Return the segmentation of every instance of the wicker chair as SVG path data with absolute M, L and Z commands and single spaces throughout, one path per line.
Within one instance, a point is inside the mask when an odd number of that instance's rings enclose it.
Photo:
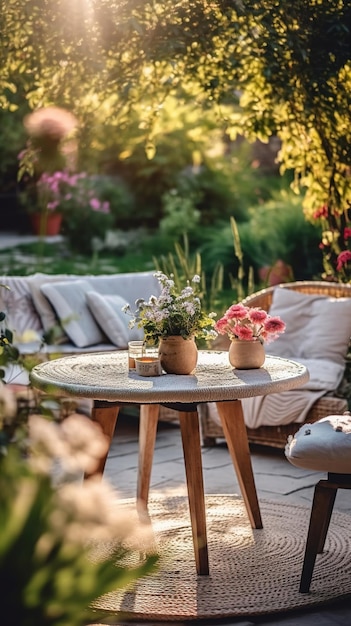
M 284 449 L 289 435 L 293 435 L 303 424 L 297 423 L 292 423 L 287 425 L 277 426 L 262 426 L 255 429 L 247 428 L 249 443 L 258 444 Z M 351 285 L 338 283 L 315 281 L 299 281 L 295 282 L 280 284 L 279 287 L 290 289 L 313 295 L 323 295 L 331 297 L 351 297 Z M 327 394 L 316 402 L 309 413 L 306 422 L 313 423 L 325 416 L 341 414 L 348 409 L 347 399 Z M 199 412 L 200 416 L 203 446 L 208 447 L 215 445 L 218 438 L 225 438 L 222 429 L 208 414 L 207 405 L 202 405 Z M 272 302 L 274 287 L 268 287 L 247 297 L 243 302 L 246 306 L 260 307 L 267 312 Z M 230 345 L 228 340 L 226 348 Z M 222 344 L 221 349 L 225 349 Z

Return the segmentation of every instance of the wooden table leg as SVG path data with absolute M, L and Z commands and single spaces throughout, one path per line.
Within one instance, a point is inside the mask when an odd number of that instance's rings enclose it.
M 158 404 L 140 405 L 139 432 L 139 455 L 138 468 L 137 491 L 137 497 L 138 505 L 145 508 L 147 507 L 152 466 L 160 407 Z
M 237 476 L 241 492 L 245 503 L 251 526 L 258 529 L 263 527 L 252 468 L 250 452 L 241 403 L 239 400 L 216 403 L 228 447 Z
M 198 415 L 197 410 L 193 412 L 179 412 L 179 419 L 182 439 L 188 494 L 189 506 L 192 529 L 196 567 L 198 575 L 209 575 L 209 570 L 207 540 L 205 505 L 202 464 L 201 448 Z
M 95 401 L 92 411 L 92 420 L 100 425 L 103 433 L 105 434 L 109 441 L 108 449 L 105 455 L 101 459 L 95 471 L 91 474 L 85 474 L 85 478 L 95 475 L 103 474 L 108 454 L 114 433 L 120 406 L 116 403 L 104 401 Z

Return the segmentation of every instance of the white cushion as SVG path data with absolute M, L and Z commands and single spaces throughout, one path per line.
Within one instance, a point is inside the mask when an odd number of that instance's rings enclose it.
M 34 305 L 41 320 L 44 331 L 49 331 L 55 328 L 59 325 L 59 321 L 53 307 L 41 290 L 41 286 L 48 283 L 48 281 L 53 282 L 61 282 L 65 280 L 65 277 L 61 275 L 54 275 L 49 277 L 47 274 L 38 273 L 28 277 L 28 282 Z M 67 342 L 68 338 L 66 334 L 63 330 L 55 336 L 55 343 L 60 343 Z
M 326 296 L 304 294 L 285 288 L 276 287 L 274 291 L 272 303 L 270 310 L 270 315 L 279 315 L 286 324 L 286 331 L 267 348 L 268 354 L 290 358 L 320 359 L 329 360 L 344 366 L 351 333 L 351 298 L 333 298 Z
M 324 418 L 312 424 L 306 424 L 301 427 L 294 436 L 289 438 L 288 442 L 285 449 L 285 454 L 290 463 L 298 467 L 319 471 L 335 473 L 351 473 L 351 418 L 349 414 L 343 415 L 332 415 Z
M 127 304 L 126 300 L 118 295 L 103 295 L 95 291 L 87 291 L 86 296 L 87 304 L 95 319 L 99 325 L 113 344 L 120 348 L 127 348 L 129 340 L 142 340 L 144 336 L 143 330 L 136 327 L 130 329 L 128 325 L 131 318 L 127 314 L 122 311 L 122 307 Z
M 86 300 L 86 293 L 92 289 L 91 285 L 86 280 L 66 281 L 41 285 L 41 291 L 48 299 L 54 308 L 62 326 L 73 343 L 77 346 L 82 348 L 91 345 L 104 342 L 105 336 L 96 322 L 88 307 Z

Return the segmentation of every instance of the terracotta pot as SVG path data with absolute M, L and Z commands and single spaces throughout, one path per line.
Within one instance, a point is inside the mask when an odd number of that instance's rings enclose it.
M 283 261 L 279 259 L 271 266 L 264 266 L 259 269 L 258 273 L 260 280 L 268 286 L 273 286 L 277 285 L 281 283 L 291 282 L 293 279 L 293 271 L 291 266 L 287 264 Z
M 258 340 L 245 340 L 233 339 L 229 348 L 229 361 L 232 366 L 237 369 L 254 369 L 259 368 L 264 364 L 265 358 L 265 352 L 263 344 Z
M 180 336 L 170 336 L 161 339 L 159 347 L 159 355 L 162 368 L 166 373 L 184 375 L 190 374 L 196 366 L 198 357 L 198 350 L 194 338 L 185 339 Z
M 54 236 L 59 234 L 61 229 L 62 219 L 62 214 L 54 212 L 55 213 L 49 213 L 46 215 L 42 213 L 38 212 L 30 215 L 32 230 L 35 235 L 41 236 Z

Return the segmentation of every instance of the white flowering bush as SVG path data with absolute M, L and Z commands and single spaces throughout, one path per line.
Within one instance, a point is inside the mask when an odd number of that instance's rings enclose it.
M 200 282 L 200 277 L 196 274 L 186 285 L 183 289 L 178 290 L 172 277 L 158 271 L 155 275 L 161 286 L 161 294 L 157 297 L 152 295 L 147 302 L 143 299 L 136 300 L 137 311 L 132 315 L 132 319 L 129 324 L 131 328 L 136 325 L 144 330 L 145 342 L 156 344 L 161 338 L 171 336 L 181 336 L 185 339 L 192 337 L 200 339 L 209 339 L 215 337 L 217 333 L 213 330 L 215 313 L 206 314 L 203 310 L 197 288 Z M 125 313 L 131 313 L 130 307 L 127 304 L 124 308 Z
M 77 472 L 93 472 L 99 457 L 106 452 L 107 441 L 98 426 L 82 415 L 74 414 L 59 424 L 37 415 L 29 416 L 26 456 L 16 443 L 16 437 L 1 449 L 0 462 L 0 571 L 1 609 L 8 626 L 85 626 L 106 617 L 106 613 L 97 609 L 96 601 L 104 594 L 127 586 L 138 578 L 154 571 L 157 560 L 149 526 L 133 524 L 132 512 L 119 506 L 115 492 L 105 480 L 91 478 L 77 481 Z M 104 542 L 103 557 L 98 551 L 100 541 Z M 0 425 L 17 418 L 13 416 L 1 420 Z M 106 552 L 106 541 L 110 548 Z

